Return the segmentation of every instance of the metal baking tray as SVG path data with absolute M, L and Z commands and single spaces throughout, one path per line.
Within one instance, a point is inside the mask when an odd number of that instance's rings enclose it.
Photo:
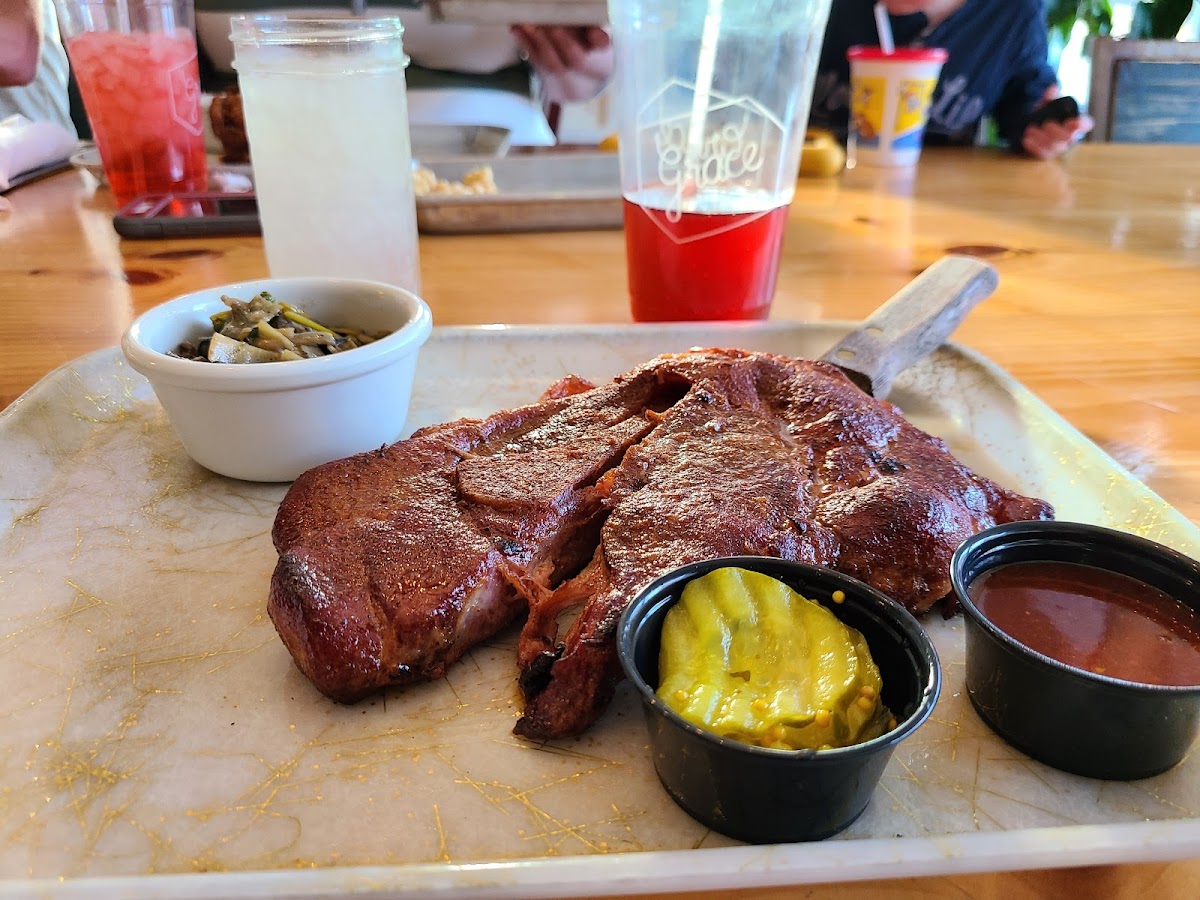
M 577 25 L 598 25 L 609 21 L 606 0 L 428 0 L 427 6 L 436 21 L 508 25 L 514 22 L 540 24 Z
M 491 165 L 499 193 L 488 195 L 420 195 L 415 199 L 419 231 L 432 234 L 613 229 L 623 226 L 622 198 L 617 155 L 612 153 L 563 153 L 508 156 L 500 159 L 472 158 L 421 161 L 441 178 L 452 181 L 460 180 L 469 170 L 484 165 Z

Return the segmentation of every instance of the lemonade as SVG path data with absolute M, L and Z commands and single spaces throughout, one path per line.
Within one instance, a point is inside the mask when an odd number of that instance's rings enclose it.
M 208 184 L 195 39 L 191 31 L 181 28 L 168 32 L 86 31 L 66 40 L 66 46 L 108 181 L 119 206 L 142 194 L 204 190 Z
M 419 292 L 420 278 L 405 84 L 399 22 L 393 19 L 395 32 L 387 35 L 385 20 L 349 20 L 305 34 L 269 34 L 260 40 L 239 42 L 239 19 L 234 19 L 236 58 L 267 259 L 272 276 L 342 276 L 372 279 Z M 348 40 L 343 32 L 357 25 L 376 32 L 364 40 Z M 262 18 L 246 23 L 245 28 L 262 28 Z M 279 25 L 304 30 L 303 20 Z

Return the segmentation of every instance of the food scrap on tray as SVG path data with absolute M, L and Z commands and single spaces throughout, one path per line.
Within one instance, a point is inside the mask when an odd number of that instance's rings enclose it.
M 250 161 L 248 140 L 245 126 L 242 97 L 237 86 L 233 85 L 226 91 L 215 95 L 209 108 L 209 116 L 214 134 L 222 145 L 221 162 L 226 163 L 245 163 Z
M 471 169 L 464 174 L 461 180 L 453 181 L 439 178 L 434 171 L 424 166 L 414 166 L 413 180 L 414 193 L 419 196 L 434 195 L 441 196 L 494 195 L 498 193 L 493 170 L 489 164 Z
M 828 566 L 864 581 L 921 615 L 950 594 L 949 560 L 963 538 L 1000 522 L 1051 517 L 1049 503 L 1009 491 L 956 461 L 942 440 L 915 428 L 892 404 L 869 397 L 830 364 L 739 350 L 713 349 L 660 356 L 596 388 L 574 377 L 552 386 L 541 401 L 490 416 L 430 426 L 389 447 L 317 467 L 296 480 L 281 503 L 272 532 L 278 555 L 267 608 L 280 636 L 300 668 L 321 692 L 350 703 L 386 686 L 437 678 L 469 649 L 527 613 L 518 645 L 519 682 L 526 702 L 515 732 L 538 740 L 578 735 L 602 714 L 622 677 L 615 645 L 616 621 L 637 592 L 662 572 L 693 561 L 739 555 L 774 556 Z M 576 607 L 580 611 L 564 635 L 559 632 L 559 615 Z
M 316 358 L 360 347 L 386 336 L 355 329 L 332 328 L 314 320 L 299 309 L 274 299 L 269 292 L 263 291 L 246 302 L 226 295 L 220 298 L 230 309 L 211 316 L 213 332 L 199 339 L 180 343 L 171 354 L 180 358 L 205 362 L 243 364 Z

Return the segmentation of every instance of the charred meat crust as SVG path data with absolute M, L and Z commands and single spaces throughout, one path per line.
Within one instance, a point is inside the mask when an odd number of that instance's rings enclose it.
M 437 677 L 472 645 L 491 636 L 529 609 L 517 652 L 526 707 L 515 731 L 541 740 L 579 734 L 603 712 L 621 678 L 612 636 L 618 616 L 638 589 L 670 568 L 699 559 L 736 554 L 770 555 L 833 566 L 878 587 L 920 614 L 948 594 L 948 559 L 961 539 L 994 523 L 1051 517 L 1050 505 L 1006 490 L 957 462 L 940 440 L 915 428 L 892 406 L 861 393 L 837 369 L 824 364 L 735 350 L 706 350 L 659 357 L 597 388 L 569 377 L 551 388 L 539 403 L 426 429 L 386 449 L 320 466 L 297 479 L 280 506 L 273 533 L 279 555 L 267 610 L 298 666 L 324 694 L 347 703 L 390 684 Z M 564 636 L 557 632 L 561 614 L 582 607 Z

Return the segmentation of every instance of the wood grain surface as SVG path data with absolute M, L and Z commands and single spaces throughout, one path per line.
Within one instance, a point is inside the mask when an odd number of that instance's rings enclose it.
M 966 253 L 987 259 L 999 271 L 999 288 L 959 327 L 954 339 L 981 352 L 1006 369 L 1194 522 L 1200 518 L 1200 154 L 1192 147 L 1085 143 L 1059 162 L 1037 162 L 983 150 L 926 151 L 916 170 L 856 170 L 831 179 L 802 179 L 791 210 L 772 319 L 861 319 L 944 252 Z M 12 209 L 0 213 L 0 408 L 8 404 L 53 368 L 97 348 L 113 345 L 138 312 L 185 291 L 268 274 L 258 237 L 123 241 L 112 231 L 112 197 L 86 173 L 70 171 L 22 186 L 6 196 Z M 420 241 L 424 290 L 437 324 L 628 322 L 623 236 L 618 230 L 593 232 L 425 237 Z M 1200 895 L 1200 860 L 1139 865 L 989 874 L 738 892 L 738 899 L 785 897 L 963 897 L 1014 900 L 1029 897 L 1192 897 Z

